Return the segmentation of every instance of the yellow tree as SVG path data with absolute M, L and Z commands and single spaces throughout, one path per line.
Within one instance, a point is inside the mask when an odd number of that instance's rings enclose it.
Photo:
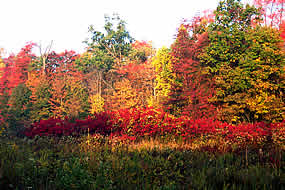
M 173 72 L 173 67 L 171 61 L 173 58 L 171 54 L 170 55 L 170 50 L 165 47 L 164 47 L 160 49 L 159 49 L 156 54 L 152 59 L 152 63 L 155 69 L 155 105 L 159 107 L 165 102 L 171 90 L 172 85 L 175 80 L 175 75 Z

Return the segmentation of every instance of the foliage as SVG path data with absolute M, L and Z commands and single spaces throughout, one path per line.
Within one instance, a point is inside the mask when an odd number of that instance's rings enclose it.
M 12 133 L 14 133 L 14 135 L 18 135 L 23 132 L 24 128 L 29 126 L 29 119 L 31 106 L 30 101 L 31 91 L 24 85 L 26 84 L 19 84 L 18 86 L 14 88 L 10 97 L 9 102 L 9 106 L 10 104 L 8 111 L 9 116 L 7 119 L 8 125 L 8 131 Z
M 153 57 L 153 55 L 155 52 L 154 48 L 152 46 L 151 42 L 141 41 L 135 41 L 135 42 L 131 44 L 131 49 L 128 58 L 135 63 L 139 64 L 141 63 L 145 63 L 149 58 Z
M 87 95 L 87 90 L 83 87 L 82 78 L 82 73 L 75 68 L 75 63 L 76 55 L 73 51 L 67 52 L 67 51 L 61 54 L 52 54 L 53 65 L 56 65 L 52 74 L 49 79 L 50 83 L 50 87 L 49 92 L 51 95 L 49 102 L 51 105 L 51 110 L 53 114 L 52 116 L 56 117 L 60 117 L 62 118 L 66 116 L 73 117 L 78 117 L 82 114 L 87 111 L 87 102 L 88 104 Z
M 172 86 L 172 91 L 169 95 L 168 105 L 170 113 L 177 114 L 187 115 L 193 118 L 210 117 L 215 117 L 215 107 L 207 100 L 212 97 L 215 92 L 213 86 L 213 82 L 204 66 L 200 62 L 200 56 L 203 52 L 203 50 L 209 43 L 208 38 L 208 34 L 206 33 L 200 18 L 196 18 L 189 24 L 182 24 L 179 29 L 175 43 L 172 46 L 172 51 L 171 53 L 173 58 L 172 62 L 173 66 L 173 71 L 176 77 L 176 82 Z
M 0 189 L 170 189 L 272 189 L 283 188 L 285 138 L 284 97 L 284 43 L 283 0 L 256 0 L 255 4 L 265 6 L 259 9 L 250 5 L 243 6 L 240 0 L 225 0 L 220 2 L 215 12 L 207 12 L 201 17 L 195 17 L 190 21 L 184 21 L 179 27 L 175 41 L 169 49 L 161 48 L 156 52 L 150 42 L 135 41 L 126 29 L 126 23 L 116 15 L 105 18 L 104 32 L 96 31 L 92 25 L 89 29 L 91 36 L 85 43 L 89 46 L 83 54 L 79 55 L 72 51 L 46 53 L 38 57 L 32 53 L 33 43 L 29 43 L 17 54 L 4 59 L 0 57 Z
M 64 120 L 51 118 L 48 120 L 42 120 L 33 124 L 32 127 L 26 130 L 25 135 L 32 138 L 38 135 L 41 136 L 65 136 L 74 135 L 76 136 L 85 133 L 93 134 L 97 133 L 111 138 L 118 137 L 123 139 L 132 141 L 147 138 L 166 138 L 182 139 L 187 142 L 193 142 L 195 139 L 200 138 L 208 141 L 209 140 L 219 141 L 220 143 L 217 148 L 217 150 L 227 151 L 238 148 L 244 149 L 247 146 L 263 147 L 264 144 L 271 143 L 275 144 L 276 146 L 285 147 L 284 131 L 285 123 L 284 121 L 276 124 L 267 124 L 263 122 L 251 124 L 247 124 L 233 125 L 210 119 L 193 119 L 184 116 L 182 117 L 176 118 L 168 114 L 162 110 L 149 107 L 143 108 L 126 109 L 110 112 L 102 112 L 91 117 L 85 120 L 76 120 L 73 122 L 67 118 Z
M 285 50 L 281 49 L 279 34 L 276 30 L 268 28 L 257 28 L 254 30 L 249 32 L 249 34 L 246 39 L 250 43 L 250 47 L 245 52 L 244 60 L 241 60 L 241 67 L 247 67 L 246 70 L 250 70 L 250 78 L 246 80 L 253 86 L 246 92 L 252 96 L 243 99 L 247 102 L 247 107 L 254 116 L 251 120 L 274 122 L 278 121 L 282 121 L 284 118 L 284 90 L 285 86 L 284 69 L 284 51 Z M 246 71 L 244 71 L 244 75 L 247 75 Z
M 98 94 L 94 95 L 93 95 L 89 97 L 90 104 L 91 106 L 90 113 L 92 114 L 99 113 L 103 111 L 104 111 L 104 99 Z
M 92 117 L 88 117 L 88 118 L 84 120 L 80 120 L 66 117 L 63 120 L 59 118 L 50 118 L 47 120 L 41 120 L 38 122 L 33 123 L 33 124 L 29 129 L 28 127 L 24 133 L 24 134 L 29 137 L 42 136 L 72 136 L 70 135 L 78 136 L 82 134 L 91 133 L 91 134 L 96 133 L 100 133 L 103 135 L 109 135 L 112 129 L 109 121 L 109 117 L 107 113 L 106 112 L 102 112 L 100 113 L 96 113 L 92 119 Z
M 37 72 L 30 72 L 28 76 L 28 80 L 26 81 L 26 85 L 29 89 L 31 92 L 30 101 L 31 105 L 30 116 L 30 120 L 33 122 L 38 121 L 42 119 L 47 119 L 52 116 L 51 109 L 51 105 L 49 101 L 51 97 L 50 88 L 51 87 L 50 82 L 47 77 Z
M 110 104 L 109 106 L 108 106 L 110 110 L 117 110 L 126 108 L 132 108 L 138 106 L 140 102 L 139 103 L 138 96 L 138 91 L 137 93 L 136 89 L 132 88 L 131 82 L 127 79 L 123 79 L 122 81 L 119 81 L 114 84 L 115 91 L 113 91 L 113 95 L 109 98 L 112 100 L 109 100 Z
M 28 67 L 30 63 L 31 63 L 34 56 L 31 51 L 34 45 L 33 43 L 28 43 L 25 47 L 21 49 L 21 50 L 16 56 L 14 55 L 9 56 L 8 58 L 4 60 L 5 67 L 1 67 L 1 73 L 3 73 L 0 80 L 0 94 L 3 95 L 6 91 L 8 95 L 11 95 L 13 88 L 26 81 L 28 76 Z
M 126 23 L 117 15 L 113 15 L 113 18 L 106 15 L 105 18 L 104 32 L 96 31 L 92 25 L 89 27 L 89 31 L 92 35 L 90 39 L 85 42 L 88 46 L 88 52 L 91 52 L 91 64 L 95 66 L 97 69 L 101 70 L 108 71 L 113 68 L 114 65 L 123 62 L 123 58 L 128 55 L 131 49 L 131 44 L 133 40 L 129 33 L 126 29 Z
M 133 89 L 132 93 L 136 96 L 133 96 L 133 101 L 138 102 L 139 105 L 143 105 L 147 106 L 149 98 L 153 97 L 153 81 L 155 76 L 154 73 L 154 69 L 151 63 L 147 61 L 139 64 L 130 62 L 125 65 L 124 65 L 117 69 L 117 73 L 123 78 L 122 83 L 129 83 L 129 85 L 127 88 Z M 119 90 L 120 87 L 118 85 L 115 87 Z M 116 84 L 120 85 L 120 82 Z
M 266 121 L 271 122 L 283 120 L 282 116 L 284 101 L 282 98 L 284 82 L 283 81 L 284 53 L 281 48 L 279 36 L 275 30 L 263 27 L 252 27 L 252 20 L 258 17 L 259 13 L 254 7 L 247 6 L 243 7 L 239 1 L 227 0 L 220 3 L 215 13 L 216 17 L 214 22 L 209 27 L 209 37 L 210 43 L 205 52 L 201 57 L 202 63 L 209 68 L 210 73 L 215 80 L 216 95 L 210 100 L 218 107 L 219 117 L 220 120 L 230 122 L 245 122 Z
M 0 97 L 1 101 L 0 106 L 0 126 L 1 130 L 11 128 L 18 128 L 14 125 L 19 122 L 21 123 L 27 119 L 27 110 L 29 110 L 25 107 L 28 103 L 27 100 L 29 97 L 27 90 L 22 84 L 27 80 L 28 74 L 28 68 L 34 57 L 31 51 L 34 45 L 33 43 L 28 43 L 25 47 L 21 49 L 17 55 L 11 55 L 7 58 L 3 60 L 4 66 L 0 68 L 1 77 L 0 80 Z
M 175 75 L 173 72 L 173 66 L 171 62 L 173 58 L 170 53 L 170 49 L 164 47 L 160 49 L 159 49 L 156 54 L 152 59 L 152 63 L 155 69 L 155 97 L 157 102 L 156 106 L 163 105 L 166 101 L 171 91 L 171 87 L 175 80 Z

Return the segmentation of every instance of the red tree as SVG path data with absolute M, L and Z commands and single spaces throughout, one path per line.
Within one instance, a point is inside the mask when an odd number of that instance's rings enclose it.
M 36 57 L 31 53 L 32 49 L 35 44 L 31 43 L 28 43 L 25 47 L 21 49 L 21 50 L 16 56 L 14 55 L 9 56 L 8 58 L 4 60 L 5 67 L 1 68 L 1 73 L 3 73 L 2 77 L 0 79 L 0 93 L 2 96 L 4 92 L 8 93 L 8 95 L 10 95 L 12 91 L 12 89 L 16 87 L 18 85 L 25 82 L 27 80 L 28 76 L 28 67 L 31 62 L 33 57 Z
M 205 31 L 205 25 L 201 23 L 202 19 L 200 18 L 194 18 L 194 21 L 189 24 L 182 24 L 179 29 L 175 43 L 172 46 L 172 56 L 175 58 L 172 60 L 174 72 L 175 72 L 178 80 L 177 85 L 173 86 L 171 94 L 167 104 L 171 106 L 167 107 L 174 113 L 178 111 L 183 115 L 187 115 L 194 119 L 206 117 L 213 117 L 215 114 L 215 109 L 213 105 L 208 101 L 212 96 L 214 92 L 213 83 L 207 74 L 207 72 L 204 67 L 200 64 L 199 60 L 199 56 L 202 52 L 204 47 L 208 46 L 208 35 Z

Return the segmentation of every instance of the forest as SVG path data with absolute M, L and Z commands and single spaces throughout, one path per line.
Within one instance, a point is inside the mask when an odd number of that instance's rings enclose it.
M 60 53 L 52 51 L 52 44 L 46 47 L 29 41 L 18 53 L 0 57 L 0 189 L 285 189 L 285 106 L 284 102 L 285 72 L 285 0 L 253 0 L 253 5 L 244 4 L 239 0 L 221 0 L 214 11 L 205 11 L 201 14 L 177 24 L 177 31 L 174 42 L 170 47 L 153 48 L 151 42 L 135 40 L 127 29 L 126 21 L 122 20 L 119 15 L 105 16 L 104 31 L 98 31 L 91 24 L 88 29 L 90 36 L 85 40 L 86 50 L 80 54 L 70 50 Z M 39 50 L 40 54 L 36 55 L 33 50 Z

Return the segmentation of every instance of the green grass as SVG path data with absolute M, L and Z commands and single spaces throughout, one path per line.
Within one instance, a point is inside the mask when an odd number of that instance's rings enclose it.
M 247 153 L 247 159 L 245 150 L 220 154 L 219 153 L 188 149 L 184 146 L 178 147 L 172 146 L 165 142 L 160 146 L 155 146 L 154 140 L 149 140 L 151 146 L 147 146 L 147 141 L 132 144 L 112 143 L 105 139 L 98 139 L 92 141 L 87 137 L 74 138 L 72 137 L 56 138 L 48 137 L 39 137 L 32 140 L 28 139 L 16 138 L 11 139 L 5 138 L 0 138 L 0 189 L 281 189 L 285 189 L 285 155 L 283 150 L 277 151 L 269 145 L 267 150 L 264 146 L 262 156 L 258 149 L 248 147 Z

